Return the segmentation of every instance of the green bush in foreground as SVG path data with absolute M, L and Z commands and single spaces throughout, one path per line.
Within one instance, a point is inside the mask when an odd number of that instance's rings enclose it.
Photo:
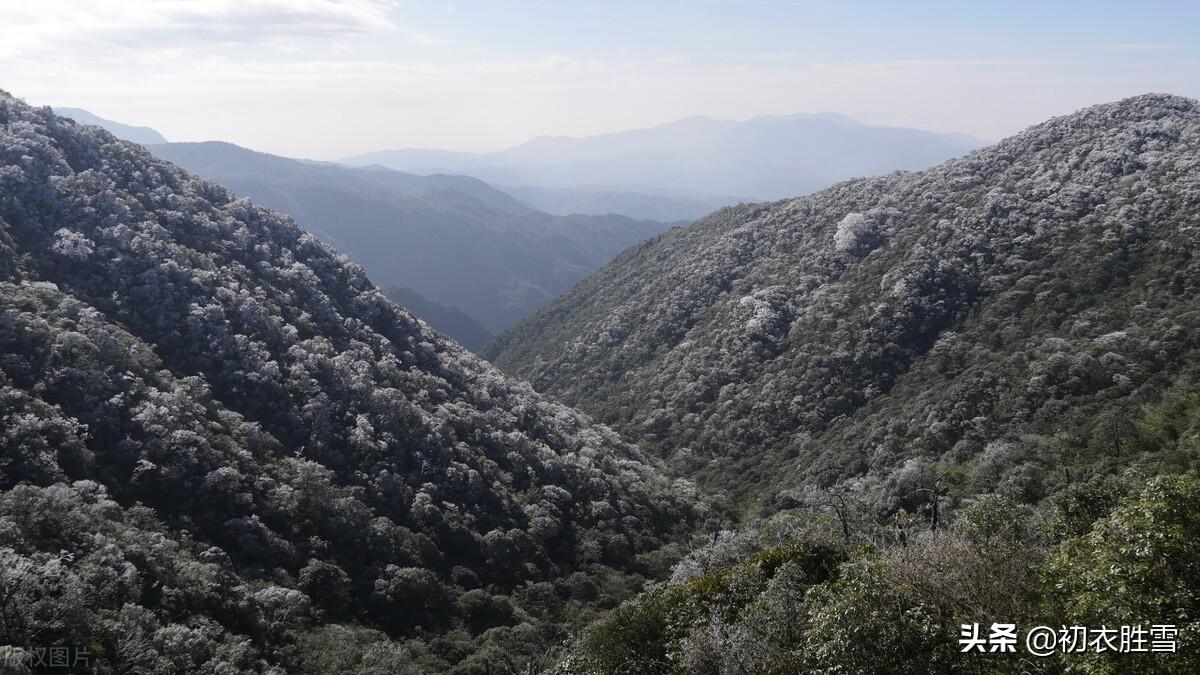
M 1089 502 L 1113 504 L 1082 533 L 1063 537 L 1059 509 L 1036 510 L 996 495 L 984 495 L 959 512 L 949 529 L 922 533 L 901 544 L 860 546 L 849 551 L 825 541 L 799 541 L 752 555 L 741 562 L 650 590 L 611 612 L 589 628 L 558 667 L 561 673 L 988 673 L 993 672 L 1200 673 L 1200 509 L 1200 478 L 1186 474 L 1153 477 L 1123 496 L 1104 500 L 1093 493 L 1118 490 L 1122 480 L 1098 481 L 1100 488 L 1075 490 Z M 1090 653 L 1032 657 L 1024 647 L 1024 634 L 1032 626 L 1120 626 L 1170 624 L 1178 626 L 1177 653 Z M 958 639 L 961 624 L 1017 623 L 1020 640 L 1015 653 L 962 653 Z

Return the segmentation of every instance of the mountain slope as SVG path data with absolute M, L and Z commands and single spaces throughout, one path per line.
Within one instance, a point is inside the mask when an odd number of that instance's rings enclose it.
M 966 472 L 997 442 L 1013 440 L 1004 453 L 1002 477 L 1036 492 L 1047 489 L 1057 461 L 1081 448 L 1079 438 L 1054 436 L 1064 428 L 1105 435 L 1098 420 L 1128 419 L 1128 407 L 1155 395 L 1197 359 L 1200 283 L 1200 113 L 1193 100 L 1148 94 L 1046 122 L 993 146 L 930 170 L 846 182 L 805 198 L 726 209 L 632 248 L 541 312 L 500 337 L 485 354 L 502 368 L 595 415 L 671 458 L 676 470 L 757 501 L 803 484 L 826 485 L 864 475 L 895 497 L 894 472 L 904 465 L 917 475 L 939 461 Z
M 383 290 L 385 295 L 394 302 L 401 305 L 428 323 L 434 329 L 452 338 L 461 345 L 472 351 L 477 351 L 490 342 L 494 335 L 461 310 L 429 300 L 412 289 L 400 286 L 393 286 Z
M 658 195 L 584 187 L 549 188 L 540 186 L 524 186 L 518 187 L 502 186 L 505 191 L 523 202 L 541 210 L 558 215 L 581 214 L 590 215 L 619 214 L 633 218 L 661 221 L 693 221 L 732 201 L 727 198 L 684 195 Z
M 133 126 L 102 118 L 86 110 L 66 107 L 57 107 L 53 110 L 58 115 L 69 118 L 81 123 L 101 127 L 121 139 L 144 145 L 168 143 L 167 139 L 154 129 L 142 126 Z
M 85 127 L 0 93 L 0 551 L 0 637 L 5 645 L 86 648 L 102 672 L 435 672 L 519 668 L 558 640 L 562 628 L 594 613 L 599 597 L 626 594 L 662 565 L 657 550 L 692 514 L 690 499 L 677 493 L 637 449 L 572 409 L 547 401 L 421 324 L 379 292 L 361 271 L 279 214 L 256 206 L 96 128 Z
M 579 138 L 543 136 L 506 150 L 473 156 L 460 153 L 440 154 L 418 151 L 383 151 L 344 160 L 351 165 L 378 164 L 409 171 L 450 171 L 472 175 L 495 184 L 645 193 L 663 197 L 720 198 L 719 203 L 777 198 L 808 193 L 848 178 L 901 169 L 922 169 L 980 146 L 981 142 L 962 136 L 899 128 L 866 126 L 843 116 L 827 114 L 761 117 L 739 122 L 696 117 L 644 129 Z M 675 219 L 686 218 L 681 211 Z
M 373 279 L 385 286 L 404 285 L 432 300 L 461 309 L 492 331 L 504 329 L 553 299 L 629 245 L 664 230 L 667 225 L 615 216 L 552 216 L 528 207 L 481 181 L 463 176 L 415 176 L 377 167 L 354 168 L 282 158 L 223 143 L 179 143 L 152 147 L 152 152 L 259 202 L 295 217 L 298 223 L 364 266 Z

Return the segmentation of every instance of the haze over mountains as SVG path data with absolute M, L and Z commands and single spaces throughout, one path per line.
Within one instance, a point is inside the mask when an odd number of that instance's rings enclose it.
M 144 145 L 166 143 L 167 139 L 154 129 L 143 126 L 134 126 L 103 118 L 83 109 L 66 107 L 54 107 L 56 114 L 72 119 L 81 123 L 98 126 L 107 130 L 119 138 Z
M 376 166 L 356 168 L 276 157 L 223 142 L 157 144 L 150 151 L 259 203 L 293 216 L 297 222 L 364 266 L 373 279 L 383 286 L 404 286 L 433 301 L 461 309 L 491 332 L 505 329 L 562 293 L 629 245 L 666 229 L 666 224 L 617 216 L 554 216 L 526 206 L 500 190 L 472 177 L 437 174 L 420 177 Z M 455 336 L 478 347 L 477 339 L 460 333 Z
M 380 151 L 345 159 L 350 165 L 378 164 L 399 170 L 425 173 L 441 171 L 471 175 L 496 185 L 511 186 L 531 204 L 549 210 L 606 208 L 618 213 L 665 213 L 673 202 L 676 218 L 689 218 L 704 206 L 723 205 L 805 194 L 844 179 L 902 169 L 923 169 L 981 146 L 982 142 L 965 136 L 899 128 L 867 126 L 845 116 L 829 113 L 758 117 L 744 122 L 693 117 L 649 128 L 578 138 L 543 136 L 503 151 L 476 154 L 421 150 Z
M 614 213 L 633 218 L 663 221 L 693 221 L 723 206 L 740 201 L 733 198 L 682 193 L 668 195 L 591 187 L 549 187 L 530 185 L 517 186 L 501 185 L 504 191 L 525 203 L 547 212 L 561 215 L 574 214 L 591 214 L 596 215 Z
M 893 169 L 922 167 L 973 146 L 968 137 L 861 125 L 847 117 L 830 114 L 756 118 L 747 122 L 725 122 L 699 117 L 648 129 L 581 139 L 541 137 L 505 152 L 479 156 L 439 152 L 379 153 L 347 161 L 358 163 L 377 160 L 428 175 L 391 171 L 375 164 L 353 168 L 273 156 L 221 142 L 165 144 L 154 130 L 129 127 L 76 110 L 82 121 L 103 126 L 122 138 L 153 144 L 154 153 L 296 219 L 299 223 L 363 265 L 380 285 L 406 288 L 418 314 L 474 350 L 491 334 L 509 327 L 578 282 L 625 247 L 668 227 L 660 222 L 611 215 L 625 213 L 671 220 L 692 219 L 739 199 L 703 192 L 724 183 L 750 194 L 803 193 L 841 177 Z M 523 186 L 500 190 L 477 178 L 440 172 L 466 172 Z M 482 332 L 452 314 L 459 309 L 483 326 Z M 553 216 L 530 205 L 567 216 Z
M 156 131 L 106 120 L 80 109 L 65 109 L 82 123 L 98 125 L 119 137 L 146 145 L 158 155 L 290 216 L 360 264 L 381 284 L 398 292 L 417 315 L 470 349 L 480 349 L 495 331 L 504 329 L 570 287 L 628 245 L 667 228 L 669 224 L 608 215 L 556 217 L 537 210 L 482 181 L 467 176 L 406 174 L 379 167 L 346 168 L 335 164 L 283 158 L 220 142 L 168 144 Z M 674 208 L 655 211 L 670 215 Z M 692 211 L 699 216 L 709 208 Z
M 421 295 L 414 290 L 403 286 L 392 286 L 383 289 L 384 294 L 391 300 L 404 307 L 428 323 L 435 329 L 472 351 L 478 351 L 493 339 L 494 334 L 460 309 L 433 301 Z

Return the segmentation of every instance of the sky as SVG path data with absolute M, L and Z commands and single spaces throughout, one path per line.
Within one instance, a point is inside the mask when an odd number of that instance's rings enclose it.
M 541 135 L 587 135 L 650 126 L 697 114 L 736 120 L 767 114 L 837 111 L 864 122 L 968 134 L 990 141 L 1088 105 L 1152 91 L 1200 97 L 1200 2 L 1065 2 L 1006 0 L 876 2 L 784 0 L 483 1 L 315 0 L 45 0 L 0 3 L 0 87 L 32 104 L 78 107 L 123 123 L 151 126 L 173 141 L 224 140 L 275 154 L 329 160 L 374 150 L 411 147 L 488 152 Z

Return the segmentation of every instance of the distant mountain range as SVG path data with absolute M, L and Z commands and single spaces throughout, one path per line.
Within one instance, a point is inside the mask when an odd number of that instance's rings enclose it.
M 360 264 L 384 287 L 402 287 L 417 314 L 465 344 L 479 349 L 484 336 L 505 330 L 574 285 L 626 247 L 668 228 L 667 222 L 692 221 L 724 205 L 752 199 L 807 193 L 843 178 L 930 165 L 978 146 L 979 142 L 966 136 L 866 125 L 844 116 L 831 114 L 761 117 L 740 123 L 697 116 L 651 128 L 582 138 L 540 137 L 499 153 L 476 154 L 429 150 L 384 151 L 347 159 L 347 165 L 282 158 L 221 142 L 167 143 L 152 129 L 128 126 L 68 107 L 64 113 L 123 138 L 147 144 L 155 154 L 288 215 Z
M 78 122 L 101 127 L 121 139 L 145 145 L 167 143 L 167 139 L 157 131 L 149 127 L 129 125 L 103 118 L 83 109 L 66 107 L 55 107 L 54 112 L 58 115 L 72 119 Z
M 578 138 L 543 136 L 503 151 L 477 154 L 427 150 L 395 150 L 375 152 L 344 159 L 350 165 L 378 164 L 399 170 L 426 173 L 443 171 L 471 175 L 494 184 L 518 186 L 515 193 L 537 206 L 555 212 L 565 207 L 591 213 L 601 208 L 620 213 L 686 219 L 712 206 L 806 194 L 846 178 L 928 167 L 981 146 L 983 142 L 967 136 L 902 128 L 869 126 L 840 114 L 822 114 L 757 117 L 744 122 L 693 117 L 649 128 Z
M 558 296 L 629 245 L 665 230 L 668 224 L 619 216 L 555 216 L 532 208 L 475 178 L 441 174 L 420 176 L 375 166 L 357 168 L 279 157 L 220 142 L 162 144 L 148 147 L 153 153 L 269 207 L 292 216 L 298 223 L 364 266 L 372 278 L 383 287 L 403 286 L 434 302 L 460 309 L 492 332 L 505 329 Z M 480 335 L 474 331 L 452 336 L 474 344 Z

